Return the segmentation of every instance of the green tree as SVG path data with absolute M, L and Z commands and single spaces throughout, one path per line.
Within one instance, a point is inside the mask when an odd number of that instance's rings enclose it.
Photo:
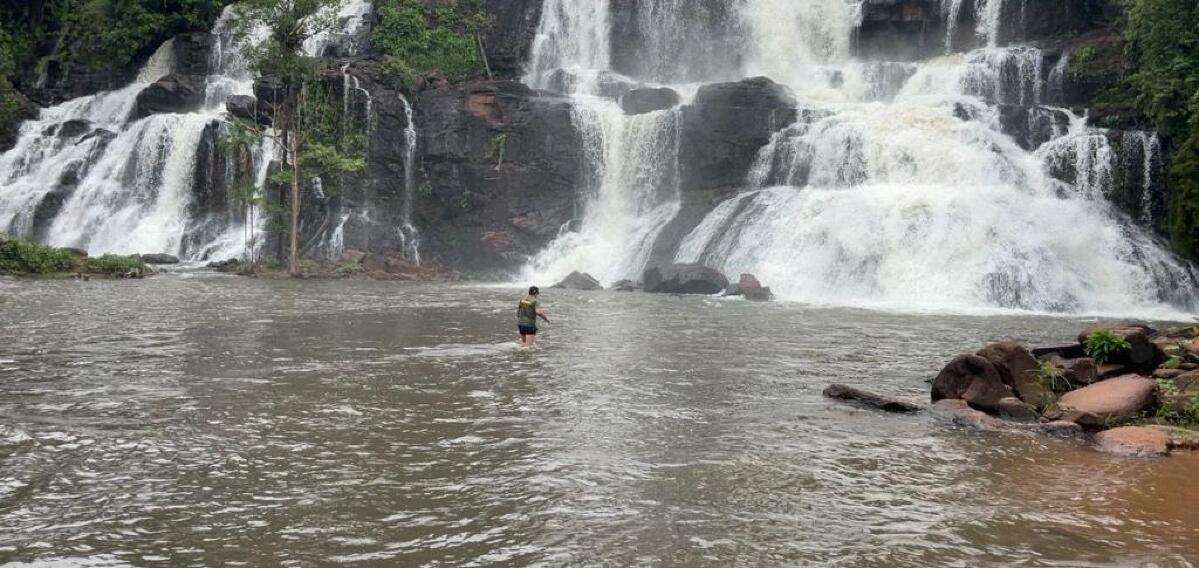
M 342 0 L 246 0 L 237 7 L 242 24 L 246 29 L 262 27 L 268 31 L 267 38 L 254 53 L 254 66 L 260 75 L 269 78 L 272 94 L 270 101 L 259 101 L 271 109 L 272 118 L 270 130 L 262 130 L 243 121 L 239 123 L 240 127 L 273 138 L 284 153 L 284 168 L 275 174 L 271 179 L 288 187 L 287 256 L 288 272 L 294 276 L 300 275 L 299 248 L 299 231 L 301 200 L 301 182 L 319 176 L 328 176 L 363 169 L 364 158 L 344 155 L 338 147 L 326 143 L 319 135 L 320 113 L 314 111 L 314 103 L 309 96 L 310 87 L 317 83 L 322 61 L 307 56 L 303 50 L 303 43 L 313 35 L 331 30 L 335 23 L 334 18 Z
M 1182 254 L 1194 259 L 1199 252 L 1199 4 L 1193 0 L 1125 0 L 1126 15 L 1125 32 L 1129 55 L 1136 67 L 1129 80 L 1135 91 L 1137 106 L 1153 121 L 1155 126 L 1177 149 L 1173 157 L 1168 179 L 1172 190 L 1170 209 L 1170 233 L 1176 248 Z
M 379 18 L 372 35 L 372 45 L 387 56 L 387 66 L 409 77 L 421 72 L 438 70 L 451 80 L 459 81 L 476 76 L 484 69 L 485 61 L 481 54 L 480 30 L 487 26 L 488 20 L 478 0 L 456 0 L 430 3 L 419 0 L 380 0 L 376 5 Z

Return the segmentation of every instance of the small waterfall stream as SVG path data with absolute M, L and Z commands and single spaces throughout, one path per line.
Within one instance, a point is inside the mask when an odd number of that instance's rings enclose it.
M 716 206 L 683 240 L 675 252 L 677 262 L 703 262 L 729 273 L 754 272 L 783 298 L 817 303 L 963 311 L 1006 309 L 1088 313 L 1194 309 L 1194 269 L 1173 257 L 1149 231 L 1117 211 L 1107 198 L 1113 183 L 1114 150 L 1107 134 L 1066 109 L 1038 106 L 1059 93 L 1064 62 L 1047 69 L 1043 52 L 1027 46 L 999 47 L 1003 0 L 946 0 L 942 5 L 951 37 L 964 1 L 970 1 L 984 48 L 916 63 L 857 60 L 849 56 L 849 34 L 860 15 L 840 0 L 798 3 L 775 0 L 737 0 L 740 41 L 732 43 L 742 76 L 764 74 L 792 88 L 806 117 L 779 132 L 760 153 L 742 192 Z M 670 154 L 673 111 L 628 118 L 595 85 L 614 76 L 606 46 L 607 3 L 576 0 L 547 0 L 525 82 L 537 87 L 551 87 L 556 73 L 572 75 L 577 124 L 587 143 L 591 178 L 579 222 L 531 260 L 523 277 L 549 284 L 572 270 L 588 271 L 603 282 L 639 277 L 655 234 L 678 212 L 678 158 Z M 1144 210 L 1153 214 L 1149 195 L 1156 142 L 1126 139 L 1121 151 L 1143 157 Z M 1005 130 L 1021 124 L 1036 135 L 1030 151 Z M 657 29 L 641 30 L 641 37 L 677 33 L 677 23 L 665 21 Z M 650 74 L 628 79 L 657 85 L 670 79 Z M 694 92 L 694 85 L 674 84 L 679 93 Z M 1015 119 L 1001 112 L 1026 109 Z

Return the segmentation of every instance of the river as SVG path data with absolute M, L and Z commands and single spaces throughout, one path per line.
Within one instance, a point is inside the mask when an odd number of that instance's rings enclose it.
M 1152 461 L 1118 459 L 1094 453 L 1079 442 L 1016 434 L 979 434 L 927 415 L 891 416 L 823 400 L 822 387 L 836 380 L 924 402 L 929 380 L 954 353 L 1009 335 L 1032 343 L 1068 340 L 1084 320 L 1030 315 L 918 315 L 692 297 L 548 290 L 542 297 L 552 317 L 535 352 L 516 350 L 513 314 L 518 288 L 480 285 L 255 280 L 186 272 L 139 281 L 0 281 L 0 560 L 17 566 L 224 565 L 641 565 L 686 566 L 775 565 L 901 566 L 952 565 L 1191 566 L 1199 553 L 1199 494 L 1192 489 L 1199 456 L 1187 455 Z

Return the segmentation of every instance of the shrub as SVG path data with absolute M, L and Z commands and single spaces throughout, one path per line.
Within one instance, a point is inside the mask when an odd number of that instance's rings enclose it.
M 89 273 L 112 275 L 124 275 L 130 272 L 144 270 L 146 265 L 137 257 L 106 254 L 99 257 L 85 259 L 85 267 Z
M 1071 389 L 1072 386 L 1062 370 L 1052 363 L 1048 361 L 1039 361 L 1037 368 L 1033 371 L 1036 381 L 1043 387 L 1051 391 L 1058 392 Z
M 388 68 L 410 78 L 417 73 L 436 70 L 455 81 L 467 79 L 478 74 L 483 69 L 483 61 L 479 53 L 477 34 L 488 22 L 477 0 L 457 0 L 453 2 L 437 2 L 430 7 L 422 0 L 388 0 L 377 4 L 379 20 L 373 31 L 371 44 L 387 55 Z
M 30 274 L 48 274 L 58 272 L 66 272 L 72 270 L 74 266 L 74 260 L 68 251 L 17 239 L 9 240 L 0 239 L 0 272 L 8 272 Z
M 1084 347 L 1087 354 L 1098 363 L 1105 363 L 1109 361 L 1117 354 L 1132 348 L 1128 341 L 1108 329 L 1098 329 L 1087 336 Z

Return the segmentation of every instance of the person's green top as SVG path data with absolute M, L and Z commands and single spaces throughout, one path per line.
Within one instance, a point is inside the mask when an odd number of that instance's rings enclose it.
M 538 301 L 535 297 L 526 295 L 519 303 L 517 313 L 518 325 L 525 326 L 536 327 L 537 323 L 537 315 Z

